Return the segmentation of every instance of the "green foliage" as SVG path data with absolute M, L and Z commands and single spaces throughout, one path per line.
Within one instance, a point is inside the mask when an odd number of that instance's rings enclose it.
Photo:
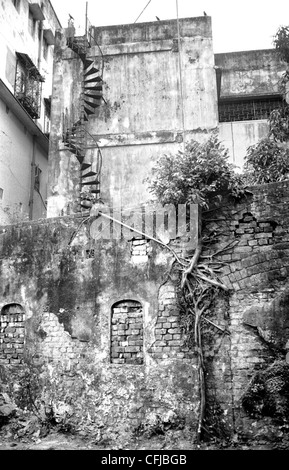
M 273 138 L 275 141 L 284 142 L 289 140 L 289 105 L 284 105 L 283 107 L 273 110 L 270 115 L 269 120 L 269 136 Z
M 176 154 L 163 155 L 158 161 L 152 171 L 154 176 L 149 180 L 150 190 L 162 204 L 196 203 L 204 207 L 208 207 L 209 203 L 214 199 L 221 200 L 223 194 L 228 193 L 238 198 L 244 191 L 241 176 L 234 172 L 234 166 L 228 162 L 228 152 L 219 141 L 216 133 L 212 133 L 205 143 L 200 143 L 194 140 L 186 144 L 185 151 L 180 151 Z
M 274 37 L 274 41 L 273 42 L 276 49 L 279 54 L 280 58 L 286 62 L 289 63 L 289 26 L 283 27 L 285 26 L 281 26 Z
M 245 158 L 244 173 L 247 184 L 263 184 L 281 181 L 288 179 L 289 175 L 289 146 L 267 137 L 247 149 L 247 154 Z

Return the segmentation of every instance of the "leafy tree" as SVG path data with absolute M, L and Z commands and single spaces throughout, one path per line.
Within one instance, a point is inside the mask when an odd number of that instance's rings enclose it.
M 289 26 L 281 26 L 277 31 L 274 37 L 273 43 L 281 59 L 285 61 L 287 63 L 289 63 Z
M 289 107 L 284 101 L 284 105 L 281 107 L 272 111 L 269 117 L 269 135 L 274 141 L 279 142 L 285 142 L 289 140 Z
M 228 162 L 228 150 L 224 148 L 219 141 L 216 133 L 212 133 L 205 143 L 200 143 L 194 140 L 186 144 L 185 151 L 180 151 L 175 155 L 172 154 L 164 155 L 159 159 L 152 171 L 152 178 L 149 180 L 150 184 L 150 190 L 162 204 L 197 203 L 202 207 L 207 207 L 214 201 L 220 201 L 223 195 L 227 193 L 237 197 L 244 193 L 243 188 L 242 177 L 234 172 L 234 166 Z
M 150 185 L 150 190 L 162 204 L 194 203 L 199 204 L 200 208 L 206 208 L 219 205 L 224 195 L 239 197 L 245 193 L 241 176 L 234 172 L 234 166 L 228 162 L 228 152 L 219 141 L 216 133 L 212 133 L 203 144 L 193 140 L 186 145 L 184 152 L 180 151 L 175 155 L 165 155 L 160 158 L 153 169 L 152 177 L 149 181 Z M 202 345 L 201 321 L 207 321 L 206 316 L 214 307 L 216 299 L 221 291 L 228 291 L 227 287 L 219 281 L 218 275 L 223 266 L 215 254 L 210 254 L 209 258 L 202 257 L 203 241 L 206 237 L 206 243 L 218 240 L 218 234 L 203 236 L 202 223 L 199 224 L 199 240 L 193 256 L 182 260 L 176 257 L 179 267 L 182 272 L 181 287 L 182 297 L 180 302 L 181 308 L 185 313 L 188 337 L 193 337 L 198 363 L 198 374 L 200 397 L 199 414 L 197 428 L 197 442 L 201 439 L 206 417 L 206 391 L 204 361 Z M 210 321 L 211 325 L 224 334 L 227 332 Z
M 256 144 L 249 147 L 245 158 L 244 172 L 246 183 L 250 185 L 271 183 L 285 180 L 289 178 L 289 146 L 285 143 L 276 140 L 271 137 L 266 137 Z

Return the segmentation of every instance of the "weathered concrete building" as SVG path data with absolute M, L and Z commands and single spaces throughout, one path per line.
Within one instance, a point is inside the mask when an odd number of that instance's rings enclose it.
M 215 61 L 217 77 L 219 118 L 219 132 L 220 138 L 228 148 L 232 162 L 242 169 L 247 148 L 266 136 L 268 132 L 268 119 L 271 111 L 281 106 L 284 101 L 281 91 L 281 79 L 284 73 L 284 63 L 279 59 L 275 50 L 257 50 L 215 55 Z
M 52 106 L 54 129 L 51 135 L 48 208 L 48 215 L 52 217 L 72 213 L 77 210 L 75 186 L 79 183 L 78 164 L 73 156 L 75 141 L 83 148 L 82 153 L 94 169 L 99 184 L 93 187 L 101 190 L 101 199 L 106 203 L 125 207 L 133 201 L 137 204 L 146 202 L 150 197 L 145 182 L 154 161 L 161 155 L 183 149 L 183 143 L 192 138 L 202 141 L 212 129 L 219 129 L 220 138 L 229 149 L 232 162 L 242 168 L 247 147 L 266 135 L 268 128 L 267 120 L 271 111 L 283 104 L 279 83 L 285 68 L 274 50 L 256 51 L 214 55 L 210 16 L 180 20 L 179 27 L 176 20 L 91 29 L 90 48 L 81 51 L 77 37 L 72 48 L 67 46 L 67 38 L 73 33 L 70 29 L 58 35 L 54 81 L 54 98 Z M 84 62 L 84 56 L 94 62 L 96 80 L 100 79 L 98 90 L 88 96 L 90 71 Z M 85 125 L 73 125 L 84 119 L 81 98 L 83 72 L 85 78 L 86 102 L 90 107 Z M 98 170 L 101 155 L 101 176 Z
M 61 27 L 49 0 L 32 2 L 27 0 L 10 0 L 1 2 L 0 19 L 0 51 L 2 60 L 0 66 L 0 145 L 1 149 L 0 162 L 0 222 L 7 224 L 26 219 L 36 219 L 46 216 L 45 202 L 47 197 L 48 155 L 50 125 L 50 114 L 52 87 L 53 55 L 55 31 Z
M 53 96 L 49 178 L 48 219 L 2 227 L 0 237 L 1 280 L 0 297 L 0 414 L 7 396 L 19 407 L 34 409 L 42 419 L 110 446 L 134 445 L 136 438 L 163 435 L 167 448 L 189 448 L 194 445 L 200 404 L 200 396 L 196 352 L 190 345 L 179 300 L 180 271 L 173 262 L 186 256 L 185 238 L 177 237 L 167 245 L 135 233 L 125 237 L 121 231 L 108 230 L 104 238 L 107 220 L 99 214 L 95 201 L 113 208 L 129 209 L 147 201 L 149 197 L 144 179 L 149 173 L 152 161 L 165 152 L 181 150 L 184 139 L 191 137 L 202 139 L 218 125 L 218 93 L 209 17 L 180 20 L 180 31 L 174 21 L 87 30 L 83 38 L 75 38 L 73 26 L 57 34 Z M 287 429 L 280 429 L 275 419 L 287 413 L 286 356 L 288 345 L 288 298 L 289 185 L 285 183 L 253 188 L 239 204 L 228 202 L 207 222 L 209 231 L 221 230 L 220 240 L 205 254 L 227 248 L 218 258 L 224 265 L 219 277 L 230 289 L 227 295 L 219 298 L 210 316 L 210 326 L 203 326 L 204 357 L 206 374 L 208 434 L 246 439 L 256 436 L 264 440 L 278 432 L 281 440 Z M 233 92 L 232 80 L 227 87 L 224 57 L 220 100 Z M 260 373 L 269 374 L 269 380 L 261 377 L 256 388 L 250 388 L 250 382 Z M 279 376 L 268 372 L 277 363 Z
M 143 181 L 148 175 L 153 161 L 164 152 L 175 152 L 182 147 L 183 139 L 206 133 L 217 126 L 217 97 L 210 21 L 202 18 L 181 20 L 181 40 L 178 41 L 177 21 L 158 22 L 103 28 L 92 28 L 92 47 L 85 52 L 88 59 L 94 60 L 98 75 L 103 78 L 103 89 L 99 91 L 106 102 L 90 111 L 85 130 L 85 141 L 81 145 L 86 148 L 86 158 L 95 168 L 98 164 L 98 148 L 102 152 L 101 197 L 105 203 L 125 206 L 133 200 L 136 204 L 145 202 L 150 197 Z M 76 194 L 75 190 L 78 179 L 77 167 L 73 168 L 75 159 L 62 135 L 73 130 L 71 139 L 79 139 L 73 126 L 81 117 L 81 103 L 79 102 L 83 65 L 76 48 L 72 50 L 67 47 L 67 35 L 72 33 L 68 29 L 58 37 L 54 83 L 54 97 L 52 105 L 53 130 L 51 134 L 50 177 L 48 203 L 48 216 L 64 215 L 75 211 Z M 91 77 L 84 67 L 85 81 Z M 61 112 L 66 114 L 64 121 Z

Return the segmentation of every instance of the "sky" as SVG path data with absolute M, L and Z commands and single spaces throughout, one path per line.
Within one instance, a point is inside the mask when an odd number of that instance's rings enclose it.
M 273 48 L 273 38 L 279 27 L 289 25 L 289 0 L 156 0 L 117 0 L 70 0 L 50 0 L 63 27 L 67 27 L 68 15 L 72 14 L 78 34 L 84 34 L 86 3 L 88 3 L 88 18 L 93 26 L 103 26 L 156 21 L 156 15 L 162 20 L 177 18 L 177 10 L 179 18 L 203 16 L 204 10 L 212 19 L 213 45 L 214 53 Z

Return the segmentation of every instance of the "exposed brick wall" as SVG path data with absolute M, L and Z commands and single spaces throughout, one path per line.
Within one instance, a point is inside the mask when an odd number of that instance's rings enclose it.
M 111 363 L 118 364 L 143 364 L 143 316 L 142 307 L 139 302 L 130 300 L 131 301 L 121 301 L 114 305 L 112 309 L 111 332 Z
M 237 240 L 240 239 L 238 246 L 240 252 L 259 250 L 259 248 L 265 246 L 272 245 L 273 241 L 274 234 L 276 227 L 277 223 L 273 221 L 259 221 L 249 212 L 245 212 L 240 219 L 232 221 L 232 226 L 236 229 L 233 232 Z
M 25 316 L 22 306 L 15 304 L 4 306 L 0 316 L 0 364 L 20 364 L 22 361 L 24 351 L 25 333 Z
M 150 252 L 150 244 L 148 240 L 142 239 L 136 239 L 131 241 L 131 254 L 133 261 L 138 262 L 147 262 L 148 260 L 148 256 Z
M 188 349 L 185 345 L 185 336 L 182 331 L 180 313 L 177 301 L 177 297 L 176 286 L 172 284 L 164 284 L 159 291 L 159 312 L 154 330 L 155 336 L 155 340 L 149 350 L 153 358 L 157 360 L 165 359 L 171 357 L 183 358 L 187 357 Z
M 58 318 L 54 313 L 44 312 L 42 316 L 41 327 L 37 335 L 41 336 L 41 358 L 55 361 L 59 361 L 68 365 L 72 363 L 77 366 L 82 351 L 86 342 L 82 342 L 77 339 L 72 339 L 69 333 L 65 331 L 62 323 L 60 323 Z
M 151 413 L 161 414 L 171 410 L 188 417 L 197 407 L 199 397 L 194 346 L 190 351 L 186 350 L 186 337 L 182 328 L 182 314 L 179 310 L 177 295 L 180 273 L 169 251 L 154 242 L 146 240 L 98 242 L 90 247 L 95 250 L 95 256 L 82 249 L 89 247 L 85 223 L 67 250 L 67 245 L 80 224 L 79 220 L 35 223 L 28 227 L 7 229 L 2 235 L 2 281 L 0 285 L 2 300 L 9 291 L 9 303 L 14 292 L 16 298 L 25 280 L 25 302 L 29 302 L 32 314 L 27 322 L 26 352 L 29 348 L 57 369 L 60 362 L 69 361 L 77 373 L 69 378 L 63 378 L 64 385 L 71 382 L 71 392 L 77 377 L 82 385 L 84 373 L 89 374 L 88 392 L 106 398 L 100 401 L 96 413 L 114 417 L 104 425 L 113 430 L 116 418 L 122 427 L 129 419 L 146 420 Z M 217 412 L 220 407 L 220 419 L 232 432 L 242 430 L 242 395 L 256 372 L 265 368 L 274 361 L 277 353 L 286 362 L 286 345 L 289 339 L 289 282 L 289 219 L 288 214 L 289 182 L 254 189 L 253 193 L 237 204 L 225 202 L 221 209 L 203 214 L 204 225 L 210 233 L 218 232 L 218 241 L 205 246 L 204 257 L 218 252 L 217 258 L 222 264 L 218 278 L 231 290 L 205 315 L 212 323 L 202 322 L 202 332 L 206 380 L 207 400 Z M 141 378 L 143 388 L 135 387 L 130 396 L 133 406 L 126 403 L 132 379 Z M 142 306 L 134 301 L 125 300 L 112 306 L 111 319 L 108 304 L 112 298 L 141 299 Z M 180 256 L 184 255 L 181 241 L 175 240 L 170 244 Z M 86 416 L 90 398 L 85 397 L 79 415 Z M 49 312 L 43 312 L 35 298 L 35 291 Z M 1 317 L 1 351 L 3 354 L 4 323 Z M 145 257 L 146 263 L 138 265 L 133 259 Z M 89 408 L 90 415 L 96 408 L 93 399 Z M 190 373 L 190 386 L 186 379 Z M 48 240 L 43 249 L 43 239 Z
M 251 432 L 243 427 L 242 420 L 245 413 L 242 407 L 242 397 L 255 373 L 267 367 L 278 357 L 282 357 L 284 348 L 289 332 L 286 327 L 289 323 L 289 318 L 287 310 L 281 317 L 281 309 L 275 305 L 279 296 L 288 294 L 289 256 L 288 182 L 255 188 L 252 196 L 238 205 L 228 204 L 208 216 L 213 219 L 207 223 L 208 232 L 216 230 L 221 233 L 218 243 L 211 245 L 204 254 L 219 252 L 217 257 L 224 265 L 220 273 L 220 280 L 231 290 L 228 300 L 226 327 L 230 334 L 222 338 L 222 347 L 210 358 L 211 351 L 205 340 L 205 364 L 209 375 L 213 374 L 213 380 L 208 375 L 207 382 L 208 396 L 214 395 L 223 409 L 230 413 L 230 399 L 234 418 L 236 432 Z M 221 318 L 214 310 L 212 320 L 221 327 Z

